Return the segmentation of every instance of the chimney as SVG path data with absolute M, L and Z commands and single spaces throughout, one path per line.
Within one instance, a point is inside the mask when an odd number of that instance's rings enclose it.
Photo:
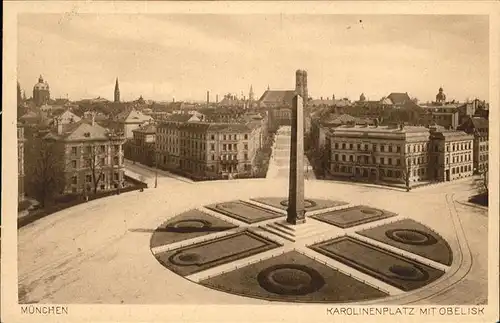
M 63 125 L 62 124 L 62 120 L 59 116 L 56 120 L 57 126 L 57 134 L 60 135 L 62 134 Z
M 219 99 L 218 94 L 216 94 L 216 103 L 218 103 Z
M 210 99 L 210 93 L 211 92 L 207 91 L 207 107 L 209 105 Z
M 92 114 L 92 120 L 91 125 L 94 126 L 95 124 L 95 118 L 96 114 L 94 111 Z

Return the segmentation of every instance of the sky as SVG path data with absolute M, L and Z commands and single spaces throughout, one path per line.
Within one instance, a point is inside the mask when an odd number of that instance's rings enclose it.
M 443 87 L 448 98 L 462 101 L 468 98 L 489 99 L 489 28 L 487 16 L 391 15 L 299 15 L 149 14 L 83 14 L 75 15 L 53 14 L 21 14 L 18 21 L 18 80 L 29 98 L 32 94 L 32 89 L 40 73 L 49 84 L 52 98 L 68 97 L 72 100 L 100 97 L 113 99 L 115 80 L 119 79 L 122 100 L 133 100 L 141 96 L 155 101 L 206 100 L 206 90 L 211 92 L 211 101 L 228 93 L 247 96 L 251 84 L 257 98 L 267 89 L 294 89 L 296 69 L 308 70 L 308 92 L 312 98 L 346 97 L 356 101 L 362 92 L 370 100 L 377 100 L 393 92 L 406 92 L 423 102 L 434 99 L 439 87 Z

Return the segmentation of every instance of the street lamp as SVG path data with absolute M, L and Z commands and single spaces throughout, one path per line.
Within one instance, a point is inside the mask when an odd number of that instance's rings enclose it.
M 158 182 L 158 153 L 156 149 L 155 150 L 155 180 L 155 188 L 157 188 Z

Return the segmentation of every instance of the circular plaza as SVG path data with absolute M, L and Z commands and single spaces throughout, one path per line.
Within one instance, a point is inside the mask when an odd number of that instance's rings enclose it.
M 455 183 L 425 187 L 410 192 L 361 184 L 306 180 L 305 187 L 306 224 L 291 227 L 286 225 L 288 181 L 282 178 L 188 183 L 169 178 L 159 182 L 158 188 L 127 193 L 82 204 L 39 220 L 19 230 L 19 303 L 43 302 L 48 303 L 163 304 L 265 304 L 270 301 L 281 302 L 377 304 L 466 304 L 487 302 L 487 212 L 458 203 L 469 194 L 467 184 Z

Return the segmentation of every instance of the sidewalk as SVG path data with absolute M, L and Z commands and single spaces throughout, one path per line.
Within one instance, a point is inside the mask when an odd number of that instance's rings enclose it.
M 161 169 L 156 169 L 153 167 L 151 167 L 141 164 L 137 162 L 135 164 L 131 161 L 126 159 L 124 161 L 125 168 L 131 172 L 141 175 L 141 171 L 146 171 L 151 172 L 151 174 L 143 175 L 142 176 L 146 177 L 146 178 L 150 177 L 154 177 L 155 172 L 157 172 L 159 176 L 160 175 L 188 183 L 190 183 L 191 184 L 195 182 L 190 179 L 183 177 Z

